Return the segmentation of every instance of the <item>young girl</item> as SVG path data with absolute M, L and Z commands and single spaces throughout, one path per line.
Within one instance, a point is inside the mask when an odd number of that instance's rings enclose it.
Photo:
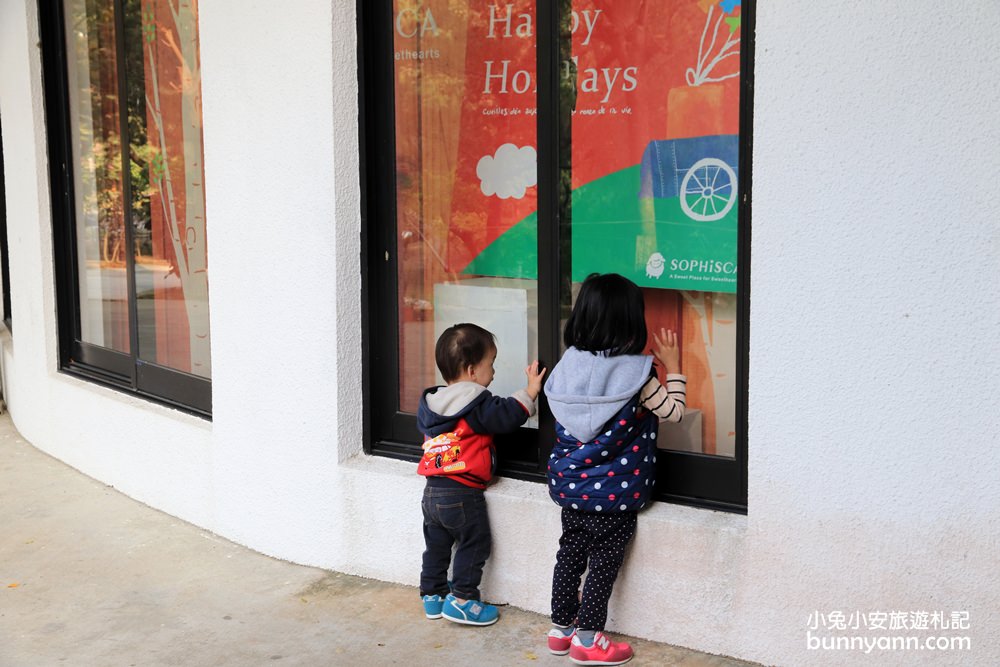
M 583 284 L 563 336 L 567 349 L 544 386 L 556 422 L 556 442 L 549 460 L 549 489 L 552 499 L 562 507 L 562 533 L 553 576 L 551 629 L 547 640 L 552 654 L 567 654 L 574 663 L 588 665 L 620 665 L 631 659 L 634 651 L 627 643 L 612 641 L 604 635 L 608 603 L 627 545 L 635 533 L 637 512 L 646 505 L 654 480 L 658 418 L 680 422 L 685 410 L 685 378 L 680 372 L 676 333 L 662 329 L 659 336 L 654 333 L 655 355 L 666 371 L 666 386 L 661 386 L 652 367 L 653 357 L 644 353 L 647 342 L 643 295 L 635 284 L 618 274 L 590 275 Z M 589 563 L 589 572 L 580 596 L 580 580 Z

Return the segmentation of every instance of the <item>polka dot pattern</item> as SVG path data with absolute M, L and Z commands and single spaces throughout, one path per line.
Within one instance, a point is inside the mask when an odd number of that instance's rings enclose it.
M 570 435 L 559 424 L 556 429 L 557 439 L 552 451 L 549 473 L 550 495 L 557 504 L 567 508 L 574 504 L 582 511 L 596 512 L 619 508 L 624 503 L 627 512 L 636 510 L 646 502 L 654 474 L 656 432 L 658 421 L 652 413 L 637 409 L 638 396 L 630 400 L 589 442 Z M 641 495 L 623 494 L 616 502 L 611 496 L 614 491 L 633 486 L 642 489 Z M 629 482 L 608 484 L 621 480 L 626 475 Z
M 562 530 L 553 574 L 552 597 L 552 623 L 565 626 L 575 622 L 578 628 L 586 630 L 605 630 L 608 602 L 625 555 L 625 551 L 635 532 L 637 516 L 634 511 L 600 512 L 585 512 L 564 508 L 562 512 Z M 581 580 L 589 561 L 589 570 L 580 595 Z

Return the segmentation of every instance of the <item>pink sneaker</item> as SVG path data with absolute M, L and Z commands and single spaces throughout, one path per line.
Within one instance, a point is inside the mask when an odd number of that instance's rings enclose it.
M 550 652 L 555 655 L 564 655 L 569 653 L 572 640 L 575 636 L 575 627 L 571 634 L 566 635 L 554 628 L 548 632 L 548 648 Z
M 630 661 L 634 655 L 631 646 L 624 642 L 613 642 L 601 632 L 597 632 L 594 643 L 591 647 L 584 647 L 580 642 L 578 636 L 574 635 L 570 646 L 569 657 L 573 663 L 581 665 L 609 666 L 620 665 Z

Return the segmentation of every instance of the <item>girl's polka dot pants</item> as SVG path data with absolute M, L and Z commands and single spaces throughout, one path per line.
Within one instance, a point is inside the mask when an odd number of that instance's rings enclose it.
M 552 599 L 552 622 L 561 626 L 575 625 L 582 630 L 605 630 L 608 602 L 629 542 L 635 533 L 637 513 L 629 511 L 612 514 L 602 514 L 563 508 L 561 517 L 563 530 L 553 576 Z M 581 599 L 578 595 L 582 576 L 590 561 Z

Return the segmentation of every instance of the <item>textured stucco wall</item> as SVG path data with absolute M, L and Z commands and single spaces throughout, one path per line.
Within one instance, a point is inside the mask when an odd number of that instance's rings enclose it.
M 225 535 L 269 553 L 296 561 L 323 564 L 338 550 L 336 469 L 337 307 L 336 276 L 343 262 L 358 259 L 335 254 L 335 196 L 331 3 L 315 0 L 292 3 L 200 3 L 200 13 L 213 356 L 213 493 L 216 504 L 215 526 Z
M 755 583 L 744 592 L 759 631 L 751 655 L 792 664 L 842 664 L 846 654 L 802 653 L 805 616 L 810 610 L 965 610 L 971 613 L 973 654 L 882 653 L 878 664 L 996 664 L 1000 656 L 998 639 L 1000 500 L 997 374 L 1000 315 L 997 174 L 1000 169 L 999 5 L 984 0 L 957 5 L 927 1 L 905 3 L 840 2 L 815 4 L 761 3 L 757 25 L 752 266 L 750 428 L 750 528 L 746 558 Z
M 1000 326 L 997 173 L 1000 167 L 999 7 L 984 0 L 953 8 L 928 0 L 906 5 L 839 1 L 823 5 L 759 4 L 756 70 L 750 404 L 750 513 L 745 517 L 661 504 L 644 513 L 611 607 L 613 628 L 666 642 L 783 665 L 896 664 L 995 664 L 1000 661 L 996 556 L 1000 549 L 1000 502 L 996 332 Z M 8 401 L 18 429 L 37 447 L 153 506 L 276 557 L 414 585 L 422 546 L 418 500 L 422 483 L 408 464 L 361 455 L 360 227 L 357 134 L 357 67 L 354 3 L 202 3 L 201 12 L 206 185 L 210 256 L 214 419 L 209 423 L 57 373 L 56 320 L 36 9 L 30 0 L 0 3 L 0 111 L 3 115 L 15 336 L 1 339 Z M 496 544 L 483 586 L 492 599 L 545 612 L 559 518 L 542 485 L 504 479 L 488 492 Z M 884 653 L 871 656 L 805 650 L 808 613 L 838 610 L 966 610 L 971 612 L 973 653 Z

